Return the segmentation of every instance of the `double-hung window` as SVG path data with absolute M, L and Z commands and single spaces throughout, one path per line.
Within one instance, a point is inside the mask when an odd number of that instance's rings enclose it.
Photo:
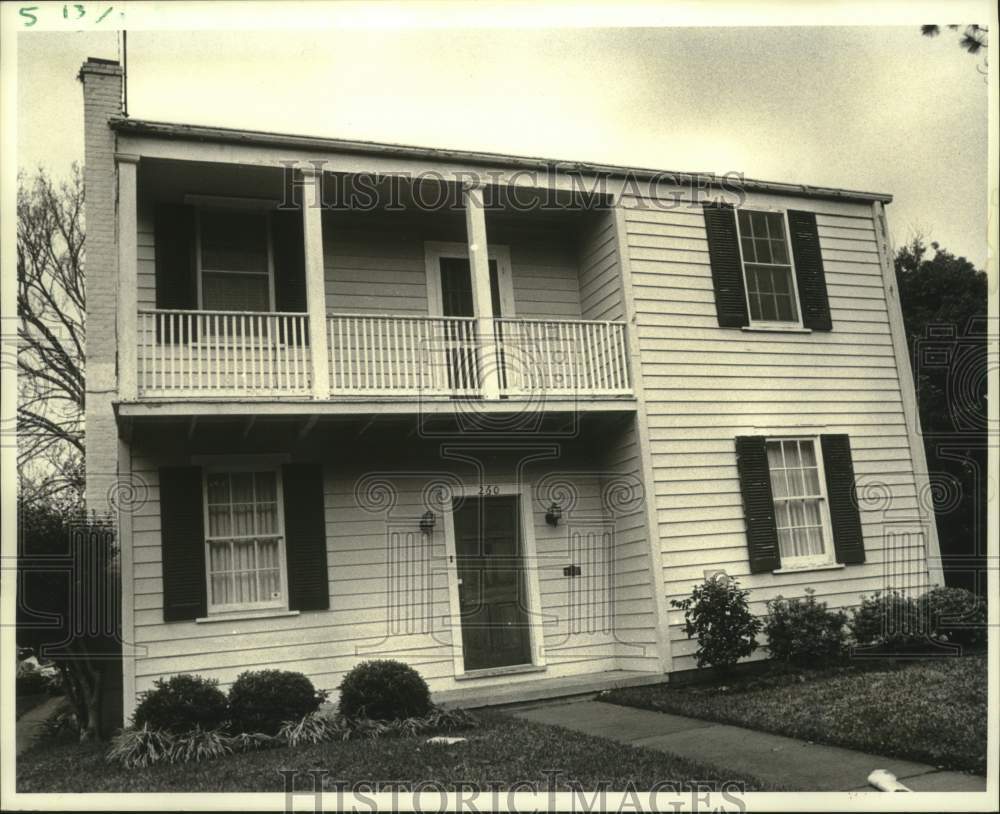
M 834 558 L 822 463 L 815 440 L 811 438 L 790 438 L 786 439 L 767 439 L 766 446 L 781 562 L 783 567 L 798 567 L 831 563 Z
M 199 277 L 200 307 L 207 310 L 264 312 L 273 310 L 274 296 L 273 264 L 268 213 L 260 209 L 223 209 L 206 207 L 198 210 L 198 243 L 197 250 Z
M 229 471 L 207 471 L 205 477 L 206 568 L 209 612 L 264 608 L 283 608 L 287 606 L 286 579 L 280 473 L 276 470 L 233 470 Z
M 787 237 L 785 213 L 780 212 L 739 209 L 738 214 L 738 227 L 745 285 L 751 324 L 786 324 L 792 326 L 801 326 L 795 277 Z

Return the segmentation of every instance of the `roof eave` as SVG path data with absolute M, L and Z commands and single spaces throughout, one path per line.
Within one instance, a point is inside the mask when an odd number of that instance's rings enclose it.
M 287 134 L 219 127 L 161 122 L 115 117 L 108 122 L 112 129 L 122 133 L 170 139 L 291 148 L 309 151 L 416 158 L 436 162 L 449 160 L 471 165 L 549 171 L 554 167 L 586 175 L 630 176 L 640 180 L 669 177 L 712 184 L 725 184 L 726 188 L 825 199 L 888 203 L 892 201 L 892 194 L 728 177 L 724 179 L 707 173 L 700 174 L 576 161 L 570 161 L 484 152 Z

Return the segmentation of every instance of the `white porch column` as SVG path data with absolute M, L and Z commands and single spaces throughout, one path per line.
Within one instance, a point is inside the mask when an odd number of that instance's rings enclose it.
M 137 167 L 139 159 L 137 155 L 116 154 L 117 178 L 117 232 L 118 256 L 116 332 L 117 336 L 118 378 L 118 397 L 123 400 L 134 400 L 138 397 L 137 368 L 139 338 L 137 333 L 138 313 L 137 270 Z
M 322 224 L 322 174 L 313 168 L 302 169 L 302 201 L 306 287 L 313 397 L 317 399 L 327 399 L 330 395 L 329 356 L 325 294 Z
M 468 251 L 472 286 L 474 311 L 476 315 L 482 375 L 482 396 L 487 399 L 498 399 L 500 394 L 499 360 L 495 341 L 486 226 L 482 187 L 467 184 L 464 190 Z

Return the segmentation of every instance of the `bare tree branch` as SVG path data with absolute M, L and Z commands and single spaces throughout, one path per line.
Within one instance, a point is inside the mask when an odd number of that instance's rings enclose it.
M 50 497 L 80 488 L 84 448 L 85 365 L 85 298 L 84 275 L 85 235 L 82 221 L 84 197 L 82 174 L 75 164 L 70 178 L 57 184 L 41 168 L 30 178 L 20 175 L 17 200 L 18 340 L 18 456 L 22 490 L 37 497 Z

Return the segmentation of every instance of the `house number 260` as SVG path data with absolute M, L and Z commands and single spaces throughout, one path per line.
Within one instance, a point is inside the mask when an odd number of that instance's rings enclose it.
M 496 496 L 500 494 L 500 487 L 495 485 L 480 485 L 479 490 L 479 496 Z

